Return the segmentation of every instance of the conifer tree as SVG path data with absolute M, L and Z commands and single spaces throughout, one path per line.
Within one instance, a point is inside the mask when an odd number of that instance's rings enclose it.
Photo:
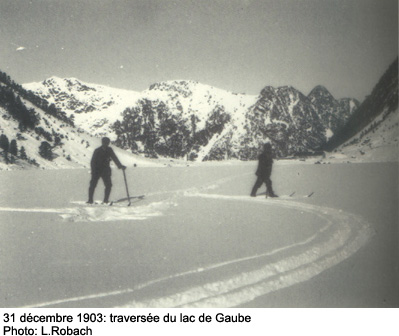
M 3 134 L 0 137 L 0 149 L 1 147 L 4 151 L 8 152 L 9 148 L 9 141 L 7 136 Z
M 50 144 L 46 141 L 43 141 L 39 147 L 39 154 L 44 158 L 50 161 L 52 161 L 53 157 L 52 148 Z
M 8 157 L 9 145 L 9 141 L 6 135 L 2 134 L 0 137 L 0 148 L 4 149 L 3 150 L 4 158 L 6 163 L 8 163 Z
M 24 160 L 27 160 L 28 159 L 25 148 L 23 147 L 25 146 L 21 146 L 20 151 L 20 158 Z
M 15 139 L 14 139 L 12 140 L 11 140 L 9 148 L 9 153 L 10 153 L 15 156 L 17 156 L 18 152 L 18 150 L 17 143 Z

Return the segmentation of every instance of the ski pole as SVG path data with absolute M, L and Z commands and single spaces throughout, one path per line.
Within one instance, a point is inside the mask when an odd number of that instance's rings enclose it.
M 129 194 L 127 181 L 125 171 L 125 169 L 123 169 L 124 180 L 127 194 L 129 204 L 128 202 L 128 206 L 130 206 L 131 205 L 130 198 Z

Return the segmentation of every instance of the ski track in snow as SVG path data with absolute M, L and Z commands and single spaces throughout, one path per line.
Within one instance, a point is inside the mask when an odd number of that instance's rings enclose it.
M 221 179 L 198 188 L 182 189 L 166 192 L 157 192 L 150 195 L 171 194 L 166 200 L 139 207 L 88 207 L 65 209 L 24 209 L 0 208 L 0 211 L 42 212 L 59 213 L 65 220 L 97 221 L 104 220 L 115 220 L 112 216 L 141 220 L 153 216 L 160 216 L 164 210 L 173 205 L 178 205 L 170 200 L 177 198 L 175 196 L 213 199 L 217 201 L 258 203 L 263 206 L 267 205 L 281 207 L 308 213 L 321 219 L 324 224 L 316 233 L 304 240 L 297 243 L 260 254 L 213 264 L 153 280 L 128 289 L 101 293 L 58 300 L 31 305 L 25 307 L 44 307 L 115 296 L 131 296 L 143 289 L 153 286 L 166 286 L 179 278 L 202 273 L 203 277 L 214 272 L 219 272 L 221 280 L 208 282 L 170 295 L 143 300 L 132 300 L 121 307 L 212 307 L 233 307 L 241 305 L 267 294 L 308 280 L 348 258 L 361 248 L 371 238 L 373 232 L 369 223 L 359 216 L 336 209 L 282 199 L 252 198 L 248 196 L 238 196 L 211 194 L 202 192 L 215 189 L 225 183 L 237 177 L 236 176 Z M 254 260 L 261 261 L 260 266 L 253 270 L 242 272 L 223 278 L 223 268 L 240 263 L 246 263 L 250 265 Z M 282 254 L 274 261 L 263 260 L 270 256 Z
M 141 221 L 153 217 L 163 216 L 166 210 L 177 205 L 175 201 L 176 196 L 182 195 L 189 191 L 193 192 L 201 190 L 209 190 L 217 188 L 221 184 L 243 175 L 224 178 L 199 188 L 180 189 L 168 191 L 160 191 L 147 194 L 146 198 L 154 196 L 166 196 L 163 200 L 144 205 L 135 205 L 141 201 L 133 198 L 133 196 L 131 201 L 133 206 L 127 207 L 127 201 L 124 203 L 114 204 L 113 206 L 101 205 L 101 201 L 97 201 L 95 205 L 89 205 L 82 201 L 71 201 L 76 206 L 69 208 L 22 208 L 0 207 L 0 212 L 16 212 L 39 213 L 53 213 L 57 214 L 66 221 L 71 222 L 98 222 L 127 220 L 134 221 Z
M 77 207 L 69 208 L 17 208 L 1 207 L 0 212 L 17 212 L 40 213 L 53 213 L 57 214 L 66 221 L 71 222 L 98 222 L 122 220 L 144 220 L 153 217 L 162 216 L 165 210 L 177 204 L 169 201 L 162 201 L 160 202 L 154 202 L 148 205 L 140 206 L 134 206 L 130 207 L 126 206 L 119 206 L 87 205 L 83 202 L 72 202 L 77 204 Z
M 197 286 L 169 296 L 140 301 L 132 301 L 122 307 L 200 307 L 204 308 L 227 307 L 234 307 L 251 301 L 256 298 L 289 286 L 308 280 L 351 256 L 367 242 L 372 234 L 371 226 L 359 216 L 325 207 L 289 201 L 275 200 L 268 201 L 274 205 L 305 212 L 322 218 L 327 224 L 311 237 L 301 242 L 265 254 L 234 260 L 221 264 L 212 265 L 204 268 L 200 272 L 206 272 L 229 264 L 258 259 L 283 251 L 287 252 L 295 248 L 300 248 L 300 252 L 285 253 L 279 261 L 271 263 L 266 263 L 257 269 L 249 272 L 243 272 L 231 277 Z M 235 201 L 258 202 L 264 206 L 265 199 L 255 199 L 244 196 L 235 196 L 193 193 L 187 197 L 202 197 L 220 200 Z M 186 274 L 177 274 L 169 279 L 173 280 Z

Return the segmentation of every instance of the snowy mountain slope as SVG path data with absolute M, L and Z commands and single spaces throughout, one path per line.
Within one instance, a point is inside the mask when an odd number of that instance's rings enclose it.
M 53 117 L 46 114 L 41 110 L 33 106 L 30 102 L 22 100 L 24 104 L 33 109 L 40 120 L 40 124 L 33 129 L 28 129 L 21 131 L 17 121 L 12 118 L 4 108 L 0 108 L 0 132 L 10 139 L 16 139 L 19 150 L 24 147 L 27 156 L 33 165 L 36 162 L 38 167 L 49 168 L 70 168 L 87 167 L 90 159 L 90 151 L 92 151 L 95 145 L 96 139 L 84 134 L 79 133 L 72 127 L 61 123 Z M 51 148 L 51 159 L 46 159 L 39 154 L 39 149 L 42 142 L 47 142 Z M 43 131 L 43 135 L 35 131 L 40 127 Z M 6 169 L 8 165 L 3 164 L 1 168 Z
M 144 102 L 153 110 L 165 105 L 174 117 L 184 119 L 188 126 L 191 122 L 191 117 L 195 117 L 197 131 L 204 129 L 206 121 L 215 108 L 222 106 L 231 113 L 233 122 L 238 125 L 243 125 L 243 118 L 245 110 L 256 101 L 256 96 L 252 96 L 232 93 L 193 81 L 172 81 L 153 84 L 147 91 L 139 92 L 117 89 L 95 84 L 89 84 L 73 78 L 60 79 L 54 76 L 40 83 L 32 83 L 24 84 L 24 88 L 31 91 L 63 111 L 69 116 L 74 116 L 74 121 L 77 126 L 96 136 L 108 135 L 112 140 L 117 140 L 117 144 L 126 149 L 138 148 L 142 145 L 139 140 L 134 145 L 124 143 L 113 130 L 113 123 L 123 120 L 122 113 L 127 108 L 140 110 Z M 149 156 L 156 156 L 152 152 Z M 202 156 L 206 155 L 204 150 Z
M 114 122 L 120 118 L 120 114 L 126 107 L 134 105 L 140 94 L 136 92 L 127 90 L 111 88 L 106 86 L 86 83 L 74 78 L 64 78 L 52 77 L 40 83 L 33 83 L 23 84 L 24 88 L 31 91 L 63 111 L 69 116 L 73 116 L 75 124 L 79 127 L 93 135 L 98 136 L 103 136 L 108 135 L 112 138 L 112 133 L 109 128 Z
M 327 104 L 321 104 L 326 99 L 322 96 L 316 95 L 317 90 L 313 91 L 313 101 L 294 88 L 289 86 L 276 88 L 268 86 L 263 89 L 257 100 L 241 117 L 239 125 L 232 125 L 224 128 L 222 133 L 217 135 L 213 142 L 208 142 L 208 157 L 213 159 L 236 158 L 247 160 L 257 158 L 259 148 L 267 138 L 274 144 L 276 156 L 284 156 L 314 150 L 324 143 L 326 134 L 331 133 L 331 125 L 323 121 L 322 114 L 331 115 L 337 111 L 331 108 L 325 112 Z M 324 88 L 324 92 L 330 96 L 330 103 L 341 108 L 341 113 L 334 118 L 342 123 L 345 116 L 350 115 L 356 107 L 356 103 L 351 99 L 345 99 L 337 101 Z
M 238 95 L 190 81 L 172 81 L 154 84 L 149 90 L 143 92 L 143 98 L 136 107 L 128 109 L 123 113 L 123 120 L 115 123 L 114 129 L 117 135 L 116 144 L 124 148 L 129 148 L 135 152 L 155 157 L 159 155 L 178 157 L 186 157 L 191 160 L 203 161 L 210 160 L 220 160 L 232 158 L 245 160 L 256 159 L 259 148 L 267 139 L 273 142 L 277 156 L 282 156 L 315 150 L 325 143 L 326 139 L 325 135 L 331 126 L 323 124 L 316 106 L 304 95 L 292 87 L 266 87 L 259 96 Z M 352 103 L 345 104 L 337 101 L 336 105 L 349 110 L 340 116 L 351 114 Z
M 10 79 L 2 76 L 0 83 L 0 134 L 2 138 L 6 138 L 8 142 L 15 141 L 16 145 L 15 155 L 2 151 L 0 161 L 0 169 L 14 169 L 30 167 L 51 168 L 88 168 L 93 150 L 100 145 L 100 139 L 92 136 L 86 132 L 73 126 L 61 114 L 57 118 L 57 114 L 51 115 L 47 110 L 54 111 L 50 109 L 42 109 L 31 101 L 36 101 L 34 96 L 29 95 L 17 84 Z M 120 149 L 115 149 L 122 162 L 129 167 L 135 164 L 157 165 Z
M 40 110 L 34 109 L 44 122 L 49 124 L 42 127 L 46 132 L 51 132 L 53 128 L 61 141 L 60 145 L 55 145 L 54 141 L 48 141 L 52 148 L 52 161 L 43 158 L 39 153 L 39 149 L 42 142 L 47 141 L 44 137 L 37 134 L 34 130 L 20 131 L 16 122 L 8 114 L 4 109 L 0 107 L 0 133 L 6 135 L 9 140 L 16 139 L 19 152 L 23 146 L 29 160 L 22 160 L 19 156 L 14 158 L 15 164 L 10 162 L 6 164 L 4 158 L 4 152 L 0 149 L 0 170 L 7 170 L 32 168 L 34 167 L 47 169 L 80 168 L 90 168 L 90 160 L 93 153 L 94 149 L 101 145 L 101 140 L 86 133 L 77 131 L 75 128 L 61 124 L 51 116 L 45 115 Z M 135 165 L 140 166 L 161 166 L 162 163 L 152 161 L 130 153 L 116 147 L 112 147 L 122 163 L 130 167 Z M 9 153 L 8 157 L 13 157 Z
M 358 109 L 349 119 L 345 127 L 330 140 L 325 147 L 329 151 L 333 150 L 346 158 L 358 160 L 377 161 L 398 161 L 398 151 L 399 131 L 398 124 L 399 118 L 398 113 L 398 59 L 396 59 L 379 81 L 371 93 L 361 105 Z M 331 156 L 337 156 L 335 153 Z
M 207 85 L 202 84 L 194 81 L 170 81 L 153 84 L 149 89 L 143 92 L 143 97 L 152 100 L 169 100 L 177 102 L 175 106 L 177 111 L 181 111 L 184 118 L 193 114 L 201 120 L 197 124 L 197 130 L 201 129 L 205 126 L 205 122 L 211 111 L 219 106 L 223 106 L 226 111 L 231 115 L 232 121 L 235 125 L 244 124 L 244 112 L 256 102 L 257 96 L 233 93 Z
M 381 78 L 371 93 L 353 114 L 343 128 L 330 139 L 324 148 L 327 150 L 332 150 L 343 144 L 366 128 L 372 123 L 381 115 L 385 115 L 396 112 L 398 105 L 398 58 L 395 60 Z
M 177 158 L 182 157 L 200 161 L 207 159 L 213 143 L 217 140 L 221 133 L 233 128 L 240 133 L 244 130 L 246 110 L 256 102 L 257 96 L 252 96 L 233 93 L 191 81 L 170 81 L 152 85 L 149 89 L 143 92 L 142 97 L 136 106 L 124 111 L 122 121 L 116 123 L 114 129 L 117 135 L 116 144 L 124 148 L 129 148 L 136 152 L 155 157 L 159 155 Z
M 387 113 L 379 116 L 371 123 L 363 131 L 356 135 L 344 144 L 340 146 L 326 157 L 326 161 L 331 161 L 331 159 L 337 159 L 343 161 L 366 162 L 380 162 L 399 161 L 399 109 L 392 113 Z

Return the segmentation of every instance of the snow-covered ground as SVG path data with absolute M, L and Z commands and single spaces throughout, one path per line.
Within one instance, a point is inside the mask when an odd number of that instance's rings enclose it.
M 184 165 L 167 167 L 148 167 L 128 168 L 127 173 L 130 195 L 146 195 L 145 200 L 133 199 L 130 208 L 123 202 L 110 207 L 85 205 L 90 174 L 85 169 L 6 171 L 0 172 L 0 280 L 1 286 L 0 307 L 34 306 L 81 307 L 342 307 L 398 307 L 398 163 L 311 164 L 310 160 L 304 162 L 294 161 L 279 161 L 275 165 L 272 177 L 276 193 L 282 196 L 278 199 L 265 199 L 263 188 L 255 199 L 248 196 L 254 181 L 255 162 L 230 162 L 223 164 Z M 112 198 L 118 199 L 126 196 L 122 172 L 114 169 Z M 96 191 L 96 198 L 101 200 L 103 188 L 101 180 Z M 303 197 L 313 192 L 312 197 Z

